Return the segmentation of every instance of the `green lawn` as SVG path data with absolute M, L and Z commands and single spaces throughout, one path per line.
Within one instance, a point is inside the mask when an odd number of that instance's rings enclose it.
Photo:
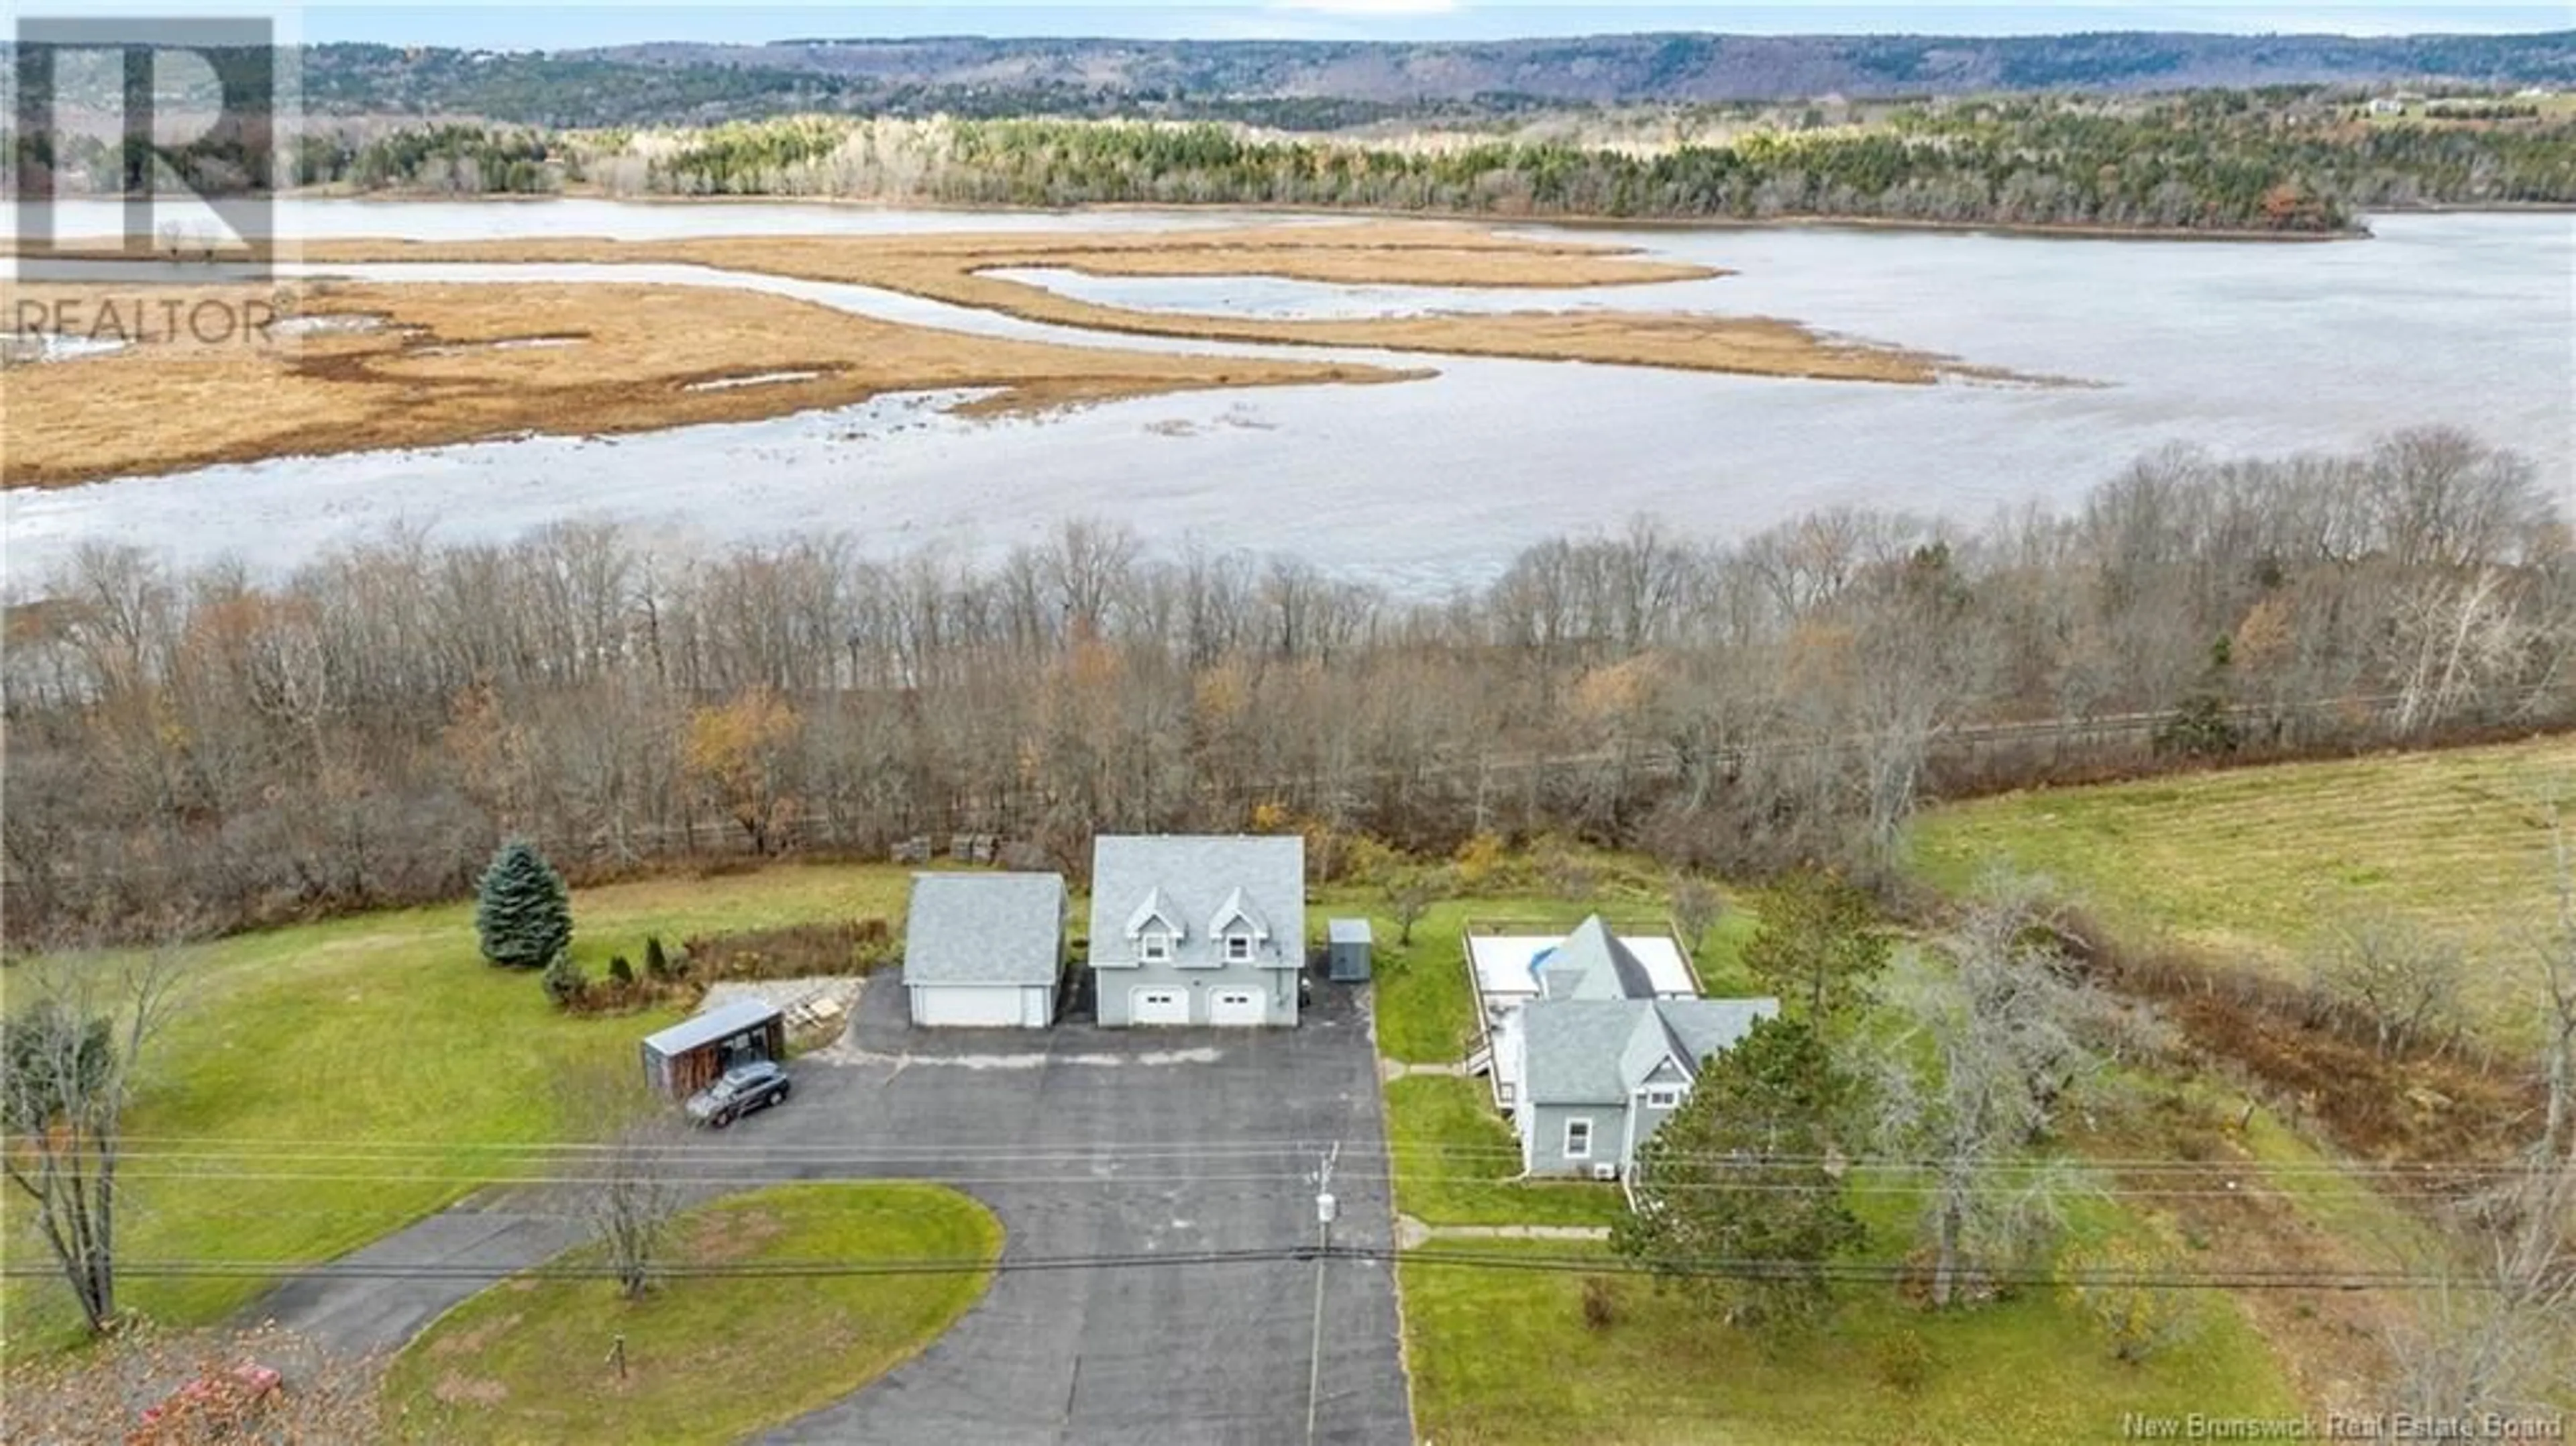
M 2120 930 L 2160 936 L 2289 969 L 2334 921 L 2364 910 L 2396 915 L 2502 957 L 2515 930 L 2541 923 L 2547 904 L 2548 837 L 2535 798 L 2544 787 L 2576 785 L 2576 738 L 2562 737 L 2511 745 L 2231 770 L 2113 785 L 2022 792 L 1928 810 L 1914 827 L 1913 859 L 1922 878 L 1948 891 L 1964 889 L 1994 862 L 2049 876 Z M 2486 973 L 2481 999 L 2492 1008 L 2510 973 L 2501 963 Z
M 1784 1343 L 1727 1327 L 1638 1276 L 1616 1279 L 1617 1320 L 1597 1331 L 1584 1320 L 1581 1273 L 1438 1265 L 1412 1259 L 1398 1267 L 1418 1434 L 1443 1446 L 1549 1446 L 1577 1440 L 1608 1446 L 1696 1446 L 1700 1443 L 2029 1443 L 2034 1446 L 2121 1440 L 2121 1413 L 2292 1416 L 2299 1406 L 2266 1346 L 2223 1295 L 2205 1298 L 2194 1337 L 2139 1367 L 2116 1362 L 2087 1321 L 2049 1290 L 1959 1313 L 1926 1313 L 1886 1286 L 1848 1285 L 1838 1315 L 1824 1328 Z M 1577 1244 L 1472 1241 L 1476 1252 L 1555 1257 L 1607 1255 Z M 1920 1338 L 1925 1369 L 1910 1390 L 1891 1360 L 1908 1334 Z
M 1397 1209 L 1429 1224 L 1609 1225 L 1625 1210 L 1623 1196 L 1615 1186 L 1581 1182 L 1514 1182 L 1520 1168 L 1516 1137 L 1495 1108 L 1483 1080 L 1420 1075 L 1389 1081 L 1384 1088 L 1390 1149 L 1395 1165 Z
M 402 1352 L 387 1374 L 386 1403 L 408 1438 L 440 1442 L 727 1443 L 845 1396 L 918 1352 L 978 1300 L 992 1277 L 987 1269 L 955 1273 L 797 1277 L 674 1278 L 639 1301 L 627 1301 L 612 1280 L 520 1277 L 487 1289 L 438 1320 Z M 786 1185 L 737 1195 L 690 1213 L 676 1225 L 677 1259 L 703 1264 L 819 1261 L 994 1260 L 1001 1250 L 1003 1228 L 983 1206 L 955 1191 L 920 1183 Z M 624 1336 L 627 1371 L 623 1379 L 605 1357 L 610 1341 Z
M 1472 987 L 1467 979 L 1461 933 L 1473 905 L 1449 901 L 1435 906 L 1413 926 L 1411 945 L 1398 944 L 1399 931 L 1390 919 L 1373 920 L 1372 996 L 1379 1051 L 1388 1058 L 1423 1063 L 1455 1062 L 1463 1057 L 1476 1035 Z
M 2229 1295 L 2200 1296 L 2197 1334 L 2141 1367 L 2119 1364 L 2079 1309 L 2050 1289 L 1975 1310 L 1935 1315 L 1886 1286 L 1847 1286 L 1843 1309 L 1827 1327 L 1784 1346 L 1713 1322 L 1639 1277 L 1615 1282 L 1621 1319 L 1605 1331 L 1588 1328 L 1582 1310 L 1583 1274 L 1436 1265 L 1417 1253 L 1398 1266 L 1418 1434 L 1443 1446 L 1547 1446 L 1574 1439 L 1614 1446 L 1692 1446 L 1705 1442 L 2069 1442 L 2118 1440 L 2121 1412 L 2295 1415 L 2299 1403 L 2274 1354 Z M 1384 1085 L 1399 1210 L 1431 1224 L 1609 1225 L 1624 1208 L 1618 1193 L 1581 1184 L 1518 1184 L 1515 1140 L 1479 1080 L 1413 1075 Z M 1380 979 L 1380 1048 L 1394 1059 L 1455 1059 L 1441 1044 L 1448 1020 L 1466 1021 L 1471 1007 L 1456 938 L 1461 919 L 1563 914 L 1527 900 L 1477 901 L 1442 909 L 1417 930 L 1416 960 L 1437 968 Z M 1872 1231 L 1872 1259 L 1904 1258 L 1919 1197 L 1905 1183 L 1878 1176 L 1852 1200 Z M 1708 994 L 1754 993 L 1739 956 L 1755 920 L 1731 908 L 1697 961 Z M 2083 1243 L 2150 1230 L 2146 1218 L 2097 1195 L 2070 1208 L 2070 1241 Z M 1454 1238 L 1434 1241 L 1431 1250 L 1608 1259 L 1598 1246 Z M 1920 1338 L 1923 1376 L 1909 1387 L 1891 1361 L 1903 1338 Z M 1900 950 L 1899 974 L 1929 967 L 1919 951 Z
M 479 960 L 470 904 L 460 903 L 242 935 L 189 950 L 191 1001 L 160 1045 L 131 1119 L 121 1244 L 128 1262 L 178 1258 L 299 1265 L 342 1254 L 460 1198 L 494 1170 L 492 1146 L 556 1140 L 568 1127 L 554 1083 L 566 1068 L 631 1069 L 638 1038 L 674 1015 L 571 1019 L 549 1008 L 533 975 L 495 970 Z M 576 955 L 595 976 L 614 952 L 638 959 L 647 930 L 675 943 L 685 934 L 811 919 L 899 913 L 908 870 L 817 865 L 716 878 L 651 880 L 575 894 Z M 274 1283 L 271 1278 L 128 1279 L 121 1300 L 171 1324 L 199 1324 L 224 1316 Z M 67 1291 L 51 1279 L 11 1279 L 5 1293 L 6 1348 L 12 1352 L 62 1341 L 78 1328 Z M 14 1191 L 4 1218 L 11 1261 L 44 1259 Z M 178 1148 L 226 1151 L 222 1165 L 168 1157 Z M 351 1158 L 353 1145 L 385 1158 Z

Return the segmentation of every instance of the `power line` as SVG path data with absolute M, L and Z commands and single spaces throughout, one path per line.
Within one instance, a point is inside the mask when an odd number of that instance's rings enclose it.
M 124 1136 L 118 1154 L 125 1161 L 296 1162 L 310 1161 L 467 1163 L 460 1156 L 529 1157 L 642 1155 L 652 1159 L 726 1164 L 773 1161 L 924 1163 L 979 1162 L 1096 1164 L 1105 1160 L 1302 1159 L 1316 1150 L 1313 1140 L 1142 1143 L 1109 1149 L 1011 1145 L 838 1145 L 783 1142 L 741 1146 L 714 1142 L 635 1145 L 617 1142 L 306 1141 L 163 1136 Z M 2513 1177 L 2549 1175 L 2559 1167 L 2551 1163 L 2523 1160 L 2454 1163 L 2193 1161 L 2170 1158 L 2072 1156 L 1945 1163 L 1934 1158 L 1882 1155 L 1770 1155 L 1752 1159 L 1722 1152 L 1673 1152 L 1658 1157 L 1668 1163 L 1755 1167 L 1818 1165 L 1856 1173 L 1970 1169 L 1982 1173 L 2027 1173 L 2066 1168 L 2131 1175 L 2259 1175 L 2269 1177 L 2404 1178 Z M 1506 1143 L 1389 1140 L 1385 1151 L 1396 1158 L 1520 1160 L 1520 1147 Z M 0 1144 L 22 1146 L 34 1137 L 6 1134 Z
M 1613 1254 L 1565 1255 L 1432 1247 L 1407 1250 L 1366 1245 L 1302 1243 L 1249 1249 L 1002 1258 L 932 1257 L 905 1259 L 810 1258 L 767 1261 L 673 1262 L 656 1268 L 671 1278 L 818 1278 L 1230 1267 L 1330 1261 L 1498 1271 L 1742 1279 L 1820 1278 L 1833 1283 L 1901 1283 L 1922 1278 L 1925 1269 L 1916 1262 L 1841 1260 L 1805 1262 L 1735 1257 L 1630 1258 Z M 2286 1267 L 2213 1270 L 2001 1267 L 1976 1270 L 1978 1280 L 1997 1285 L 2091 1285 L 2171 1290 L 2493 1288 L 2439 1272 L 2400 1270 L 2326 1270 Z M 119 1274 L 129 1278 L 262 1278 L 289 1273 L 300 1279 L 360 1279 L 496 1281 L 503 1279 L 582 1280 L 615 1276 L 613 1263 L 567 1259 L 516 1271 L 456 1262 L 341 1262 L 310 1266 L 295 1262 L 172 1259 L 123 1262 Z M 60 1273 L 52 1264 L 0 1263 L 0 1278 L 52 1278 Z

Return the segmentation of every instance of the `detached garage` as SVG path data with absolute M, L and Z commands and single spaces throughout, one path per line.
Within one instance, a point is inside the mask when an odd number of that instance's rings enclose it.
M 913 1024 L 918 1027 L 1044 1028 L 1052 1023 L 1062 970 L 1065 887 L 1059 874 L 918 874 L 914 880 L 907 917 L 903 974 Z

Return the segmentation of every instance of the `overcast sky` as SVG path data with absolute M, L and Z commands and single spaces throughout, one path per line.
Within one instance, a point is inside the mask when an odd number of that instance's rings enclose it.
M 554 49 L 660 40 L 755 43 L 786 38 L 931 35 L 1106 36 L 1162 38 L 1480 39 L 1658 30 L 1784 33 L 2020 34 L 2132 29 L 2369 34 L 2576 29 L 2576 4 L 2432 5 L 2417 3 L 2302 5 L 2266 0 L 2194 5 L 2028 3 L 1975 5 L 1589 5 L 1482 3 L 1478 0 L 1256 0 L 1252 3 L 988 4 L 965 0 L 944 4 L 523 4 L 497 0 L 466 0 L 442 5 L 307 3 L 293 7 L 303 39 L 519 49 Z M 0 6 L 30 14 L 260 10 L 263 1 L 0 0 Z

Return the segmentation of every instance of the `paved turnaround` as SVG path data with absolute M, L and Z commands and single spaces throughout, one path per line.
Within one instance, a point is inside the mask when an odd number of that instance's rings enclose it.
M 1392 1243 L 1374 1055 L 1364 1020 L 1345 992 L 1325 986 L 1297 1029 L 910 1031 L 900 1028 L 898 990 L 871 989 L 852 1031 L 859 1057 L 801 1083 L 790 1113 L 835 1114 L 829 1133 L 858 1142 L 940 1147 L 950 1152 L 916 1172 L 958 1180 L 995 1210 L 1009 1231 L 1004 1262 L 1279 1250 L 1317 1239 L 1312 1169 L 1334 1143 L 1350 1168 L 1335 1179 L 1334 1243 L 1387 1249 Z M 765 1441 L 1073 1446 L 1077 1443 L 1278 1446 L 1306 1441 L 1311 1383 L 1315 1442 L 1400 1446 L 1412 1439 L 1391 1267 L 1376 1261 L 1273 1260 L 1000 1271 L 985 1298 L 923 1354 L 847 1400 L 769 1433 Z M 794 1174 L 793 1152 L 781 1151 L 767 1168 Z M 801 1149 L 814 1139 L 802 1128 L 776 1137 Z M 1320 1360 L 1314 1354 L 1319 1276 L 1322 1284 Z
M 1374 1053 L 1361 1012 L 1346 991 L 1326 984 L 1297 1029 L 914 1031 L 904 1026 L 900 988 L 868 989 L 846 1043 L 795 1063 L 795 1099 L 705 1139 L 739 1155 L 742 1181 L 916 1177 L 950 1181 L 987 1203 L 1008 1228 L 1004 1265 L 1140 1256 L 1140 1264 L 1001 1270 L 970 1312 L 917 1357 L 847 1399 L 770 1431 L 764 1442 L 941 1446 L 1401 1446 L 1412 1439 L 1391 1267 L 1379 1261 L 1291 1259 L 1176 1261 L 1175 1256 L 1292 1250 L 1317 1240 L 1312 1173 L 1323 1150 L 1340 1146 L 1333 1243 L 1384 1251 L 1394 1244 Z M 343 1259 L 342 1264 L 471 1263 L 499 1277 L 545 1260 L 580 1237 L 558 1201 L 505 1191 L 458 1206 Z M 487 1281 L 392 1279 L 321 1273 L 290 1280 L 255 1308 L 335 1349 L 391 1349 Z M 758 1389 L 750 1379 L 708 1389 Z

